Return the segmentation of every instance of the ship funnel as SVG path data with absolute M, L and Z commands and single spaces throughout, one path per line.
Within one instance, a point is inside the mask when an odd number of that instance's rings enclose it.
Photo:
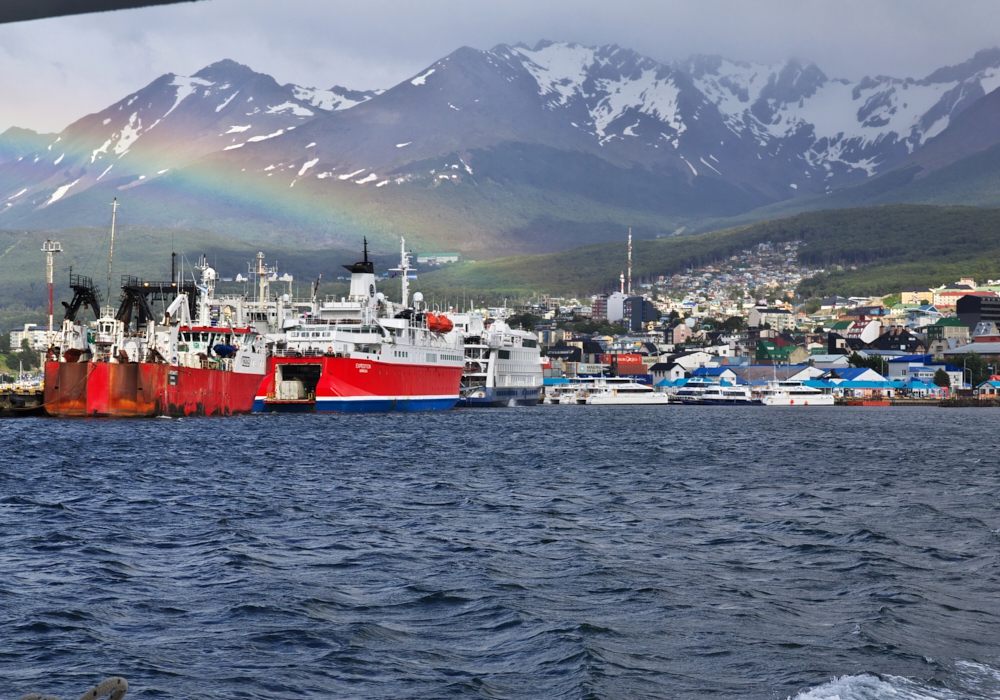
M 352 273 L 350 293 L 351 298 L 358 300 L 367 300 L 370 304 L 376 293 L 374 269 L 373 263 L 368 260 L 367 241 L 365 237 L 363 260 L 352 265 L 344 265 L 343 267 Z

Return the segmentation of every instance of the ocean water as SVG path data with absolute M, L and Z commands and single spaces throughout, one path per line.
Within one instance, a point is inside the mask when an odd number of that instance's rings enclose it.
M 736 698 L 834 700 L 1000 698 L 1000 410 L 554 406 L 405 415 L 250 416 L 227 419 L 110 421 L 0 420 L 0 699 L 35 691 L 73 698 L 108 675 L 123 675 L 131 685 L 128 698 Z

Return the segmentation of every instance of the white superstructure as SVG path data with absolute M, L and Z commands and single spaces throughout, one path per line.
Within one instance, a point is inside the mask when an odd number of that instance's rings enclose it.
M 536 334 L 513 328 L 502 320 L 487 321 L 482 315 L 474 313 L 447 313 L 464 340 L 465 354 L 465 369 L 462 382 L 462 397 L 458 405 L 473 406 L 535 405 L 540 401 L 543 385 L 543 374 Z

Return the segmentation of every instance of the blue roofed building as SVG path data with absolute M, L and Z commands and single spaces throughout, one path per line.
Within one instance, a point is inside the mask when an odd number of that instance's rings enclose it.
M 691 373 L 692 378 L 700 378 L 709 379 L 713 381 L 725 381 L 731 384 L 742 383 L 737 373 L 732 368 L 724 366 L 705 366 L 694 369 Z

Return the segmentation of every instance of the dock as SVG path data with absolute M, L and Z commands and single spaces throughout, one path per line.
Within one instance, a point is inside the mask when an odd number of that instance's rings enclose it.
M 38 386 L 20 387 L 16 385 L 5 385 L 0 387 L 0 417 L 15 417 L 44 415 L 44 389 Z

